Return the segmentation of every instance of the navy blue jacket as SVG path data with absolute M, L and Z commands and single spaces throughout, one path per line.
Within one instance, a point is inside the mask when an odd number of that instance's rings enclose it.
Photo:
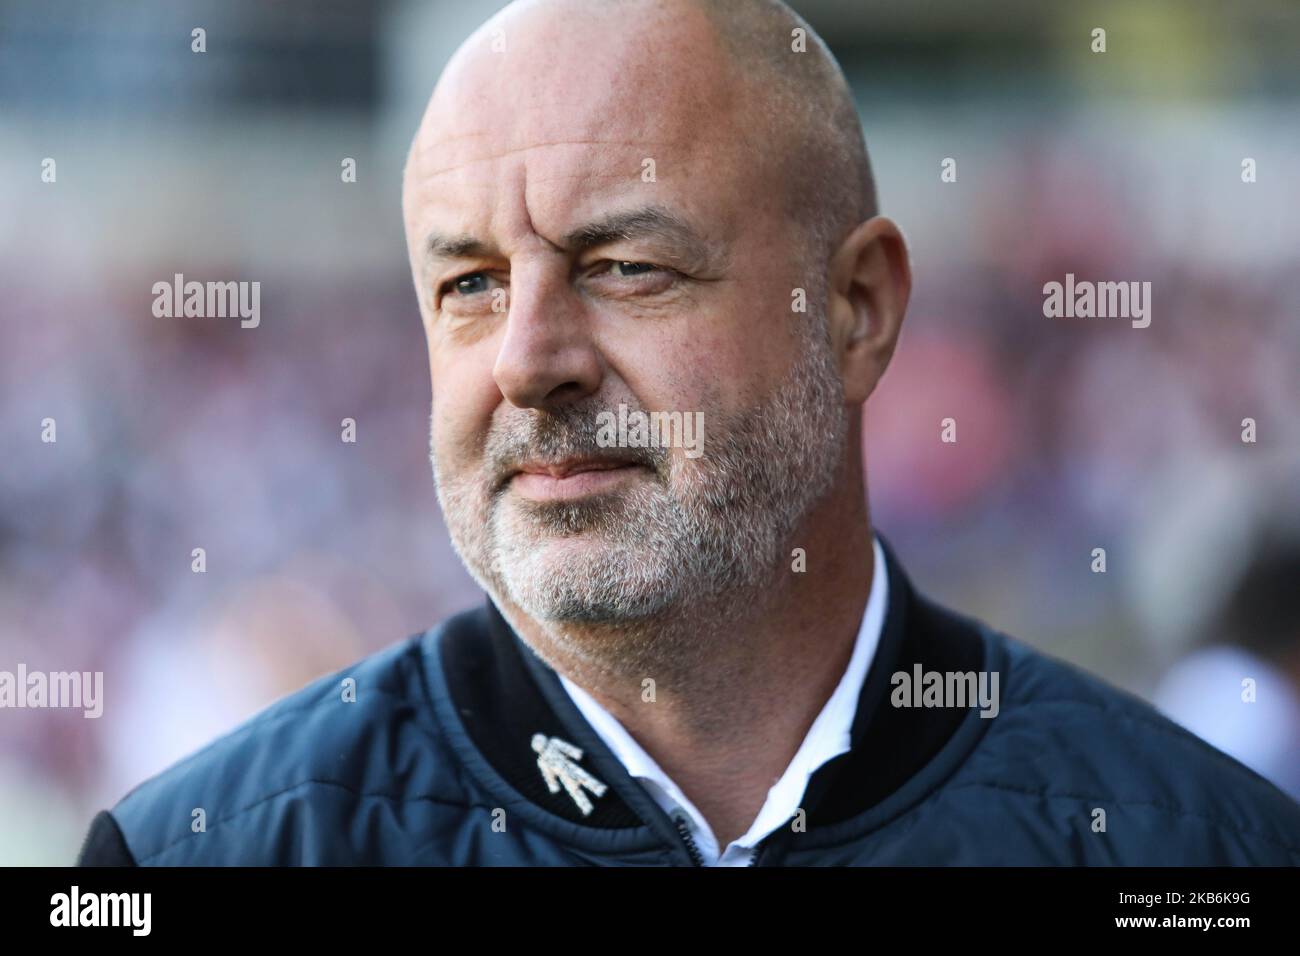
M 586 722 L 557 679 L 488 602 L 282 699 L 200 751 L 139 786 L 93 821 L 78 861 L 85 865 L 694 865 L 694 849 Z M 880 644 L 860 694 L 850 750 L 816 771 L 802 800 L 803 825 L 785 825 L 761 842 L 756 865 L 1204 865 L 1300 865 L 1300 807 L 1274 786 L 1124 692 L 925 598 L 913 589 L 890 546 L 884 541 L 890 596 Z M 981 717 L 979 707 L 894 707 L 891 675 L 918 665 L 928 672 L 998 671 L 1001 701 L 997 717 Z M 586 814 L 562 787 L 552 794 L 532 745 L 537 733 L 581 748 L 577 764 L 607 786 Z M 355 702 L 344 701 L 345 679 L 355 680 Z

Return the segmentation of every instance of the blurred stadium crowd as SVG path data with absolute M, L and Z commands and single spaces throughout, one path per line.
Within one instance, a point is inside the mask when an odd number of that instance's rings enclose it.
M 0 669 L 104 671 L 105 716 L 46 710 L 0 710 L 0 864 L 69 862 L 92 812 L 282 694 L 482 599 L 449 548 L 427 462 L 428 373 L 399 221 L 400 168 L 423 101 L 450 50 L 499 3 L 76 4 L 0 3 L 0 479 Z M 795 3 L 835 48 L 858 91 L 884 208 L 909 236 L 917 285 L 898 354 L 866 417 L 873 519 L 929 594 L 1148 697 L 1299 794 L 1300 703 L 1300 500 L 1300 142 L 1298 81 L 1280 53 L 1300 40 L 1300 13 L 1264 2 L 1251 13 L 1202 5 L 1089 8 L 1053 17 L 1034 4 L 1009 3 L 1006 23 L 973 22 L 956 2 L 906 14 L 899 4 Z M 1042 285 L 1065 276 L 1153 283 L 1153 324 L 1043 318 Z M 151 286 L 180 271 L 188 278 L 261 281 L 262 323 L 153 317 Z M 1084 25 L 1099 17 L 1111 27 L 1112 60 L 1088 59 Z M 1239 679 L 1259 676 L 1260 707 L 1242 709 Z M 189 52 L 191 25 L 207 24 L 207 60 Z M 958 420 L 956 445 L 937 441 L 943 418 Z M 358 159 L 358 182 L 340 182 L 341 158 Z M 1241 158 L 1258 160 L 1259 182 L 1241 182 Z M 957 183 L 939 181 L 942 158 L 957 158 Z M 42 158 L 58 160 L 57 183 L 40 181 Z M 342 419 L 356 419 L 357 443 L 341 442 Z M 1107 549 L 1107 573 L 1092 573 L 1094 547 Z M 1241 442 L 1243 418 L 1257 421 L 1258 442 Z M 206 550 L 206 573 L 191 571 L 192 549 Z M 39 440 L 45 418 L 57 422 L 57 442 Z

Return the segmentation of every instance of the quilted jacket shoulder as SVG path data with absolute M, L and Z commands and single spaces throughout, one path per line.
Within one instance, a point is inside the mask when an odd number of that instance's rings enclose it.
M 207 746 L 134 789 L 111 811 L 135 862 L 144 865 L 274 865 L 278 864 L 333 865 L 361 862 L 358 852 L 370 838 L 383 841 L 385 862 L 418 861 L 422 848 L 402 838 L 413 815 L 450 820 L 467 812 L 469 798 L 460 784 L 455 764 L 428 709 L 423 684 L 421 638 L 416 637 L 364 659 L 352 667 L 321 678 L 277 702 Z
M 965 725 L 980 739 L 941 785 L 908 806 L 880 807 L 855 840 L 846 829 L 832 836 L 841 841 L 840 847 L 814 846 L 792 852 L 790 862 L 889 865 L 1284 865 L 1300 865 L 1300 806 L 1268 781 L 1164 717 L 1143 701 L 1003 634 L 994 639 L 1003 649 L 1000 712 L 991 720 L 970 714 Z

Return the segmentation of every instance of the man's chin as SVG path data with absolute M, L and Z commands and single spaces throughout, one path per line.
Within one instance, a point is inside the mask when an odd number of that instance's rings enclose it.
M 606 578 L 631 559 L 627 544 L 612 542 L 597 530 L 580 530 L 533 535 L 512 543 L 501 551 L 497 568 L 507 581 L 528 582 L 566 581 L 575 583 Z
M 511 601 L 532 618 L 551 623 L 606 625 L 632 624 L 664 613 L 675 597 L 678 583 L 672 570 L 648 554 L 637 555 L 626 543 L 612 543 L 593 531 L 570 534 L 539 536 L 506 550 L 497 568 Z
M 543 546 L 555 541 L 572 541 L 597 543 L 602 539 L 627 537 L 628 525 L 633 519 L 634 507 L 625 493 L 620 490 L 568 498 L 539 501 L 510 492 L 502 502 L 503 514 L 499 515 L 511 536 L 527 546 Z

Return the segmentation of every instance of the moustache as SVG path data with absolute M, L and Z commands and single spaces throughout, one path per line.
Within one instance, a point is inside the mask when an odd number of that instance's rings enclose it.
M 498 492 L 526 465 L 556 466 L 569 460 L 643 466 L 656 474 L 661 481 L 666 481 L 671 460 L 669 450 L 661 447 L 607 447 L 598 443 L 598 415 L 603 411 L 614 412 L 599 406 L 585 405 L 551 410 L 535 410 L 526 419 L 491 430 L 486 441 L 484 456 L 494 493 Z

